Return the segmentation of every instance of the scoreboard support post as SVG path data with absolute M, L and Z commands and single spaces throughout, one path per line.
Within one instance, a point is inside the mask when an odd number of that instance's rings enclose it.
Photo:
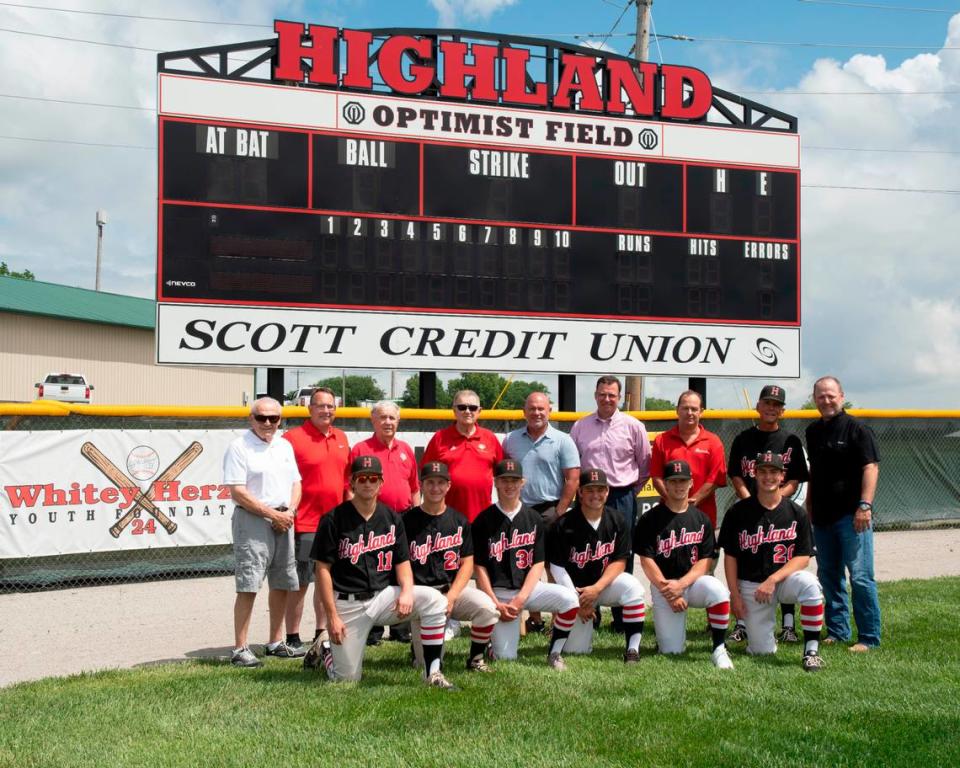
M 688 389 L 692 390 L 700 394 L 703 408 L 707 408 L 707 381 L 705 377 L 690 377 L 688 380 Z
M 268 396 L 273 398 L 282 404 L 284 400 L 284 373 L 285 369 L 281 368 L 267 368 L 267 392 Z
M 436 394 L 437 373 L 433 371 L 421 371 L 419 374 L 419 381 L 418 404 L 419 408 L 437 408 Z
M 558 377 L 558 408 L 562 411 L 576 411 L 576 376 L 572 374 L 560 374 Z

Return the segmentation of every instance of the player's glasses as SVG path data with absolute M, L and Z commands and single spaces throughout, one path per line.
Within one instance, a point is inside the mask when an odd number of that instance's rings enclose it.
M 262 423 L 266 423 L 275 424 L 279 423 L 281 417 L 280 415 L 276 415 L 254 414 L 253 417 L 257 422 Z
M 357 482 L 362 484 L 369 483 L 378 483 L 382 478 L 378 475 L 355 475 L 354 478 Z
M 467 411 L 472 412 L 477 412 L 480 408 L 480 406 L 475 404 L 457 404 L 455 407 L 458 411 L 463 412 Z

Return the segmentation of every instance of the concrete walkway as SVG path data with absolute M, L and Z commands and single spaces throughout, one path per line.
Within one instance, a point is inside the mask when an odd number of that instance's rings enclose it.
M 210 577 L 195 579 L 69 589 L 48 592 L 0 595 L 0 686 L 37 679 L 103 669 L 120 668 L 200 657 L 221 657 L 229 654 L 232 638 L 233 577 Z M 960 529 L 883 533 L 875 536 L 876 575 L 879 581 L 960 575 Z M 264 589 L 256 601 L 250 636 L 255 644 L 266 640 L 268 621 L 266 593 Z M 303 630 L 312 633 L 312 613 L 308 605 Z

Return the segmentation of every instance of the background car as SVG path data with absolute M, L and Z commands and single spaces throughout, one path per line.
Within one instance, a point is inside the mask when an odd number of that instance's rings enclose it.
M 94 387 L 88 383 L 84 375 L 67 373 L 49 373 L 42 382 L 34 384 L 37 391 L 37 400 L 51 400 L 64 402 L 91 403 L 91 394 Z

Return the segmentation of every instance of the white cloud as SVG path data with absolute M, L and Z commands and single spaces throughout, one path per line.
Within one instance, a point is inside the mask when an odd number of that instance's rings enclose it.
M 429 0 L 431 4 L 438 13 L 438 27 L 456 27 L 463 21 L 485 21 L 498 11 L 514 4 L 517 0 Z

